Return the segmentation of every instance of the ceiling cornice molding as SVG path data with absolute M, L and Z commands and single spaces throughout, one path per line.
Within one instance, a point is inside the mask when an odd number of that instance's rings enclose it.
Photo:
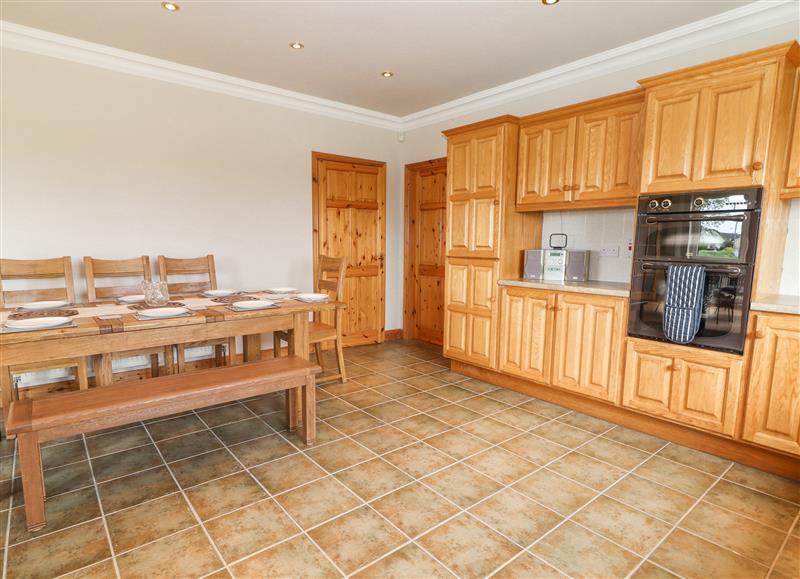
M 0 21 L 0 46 L 99 67 L 138 76 L 150 78 L 288 108 L 396 131 L 402 130 L 400 117 L 327 99 L 317 97 L 223 74 L 111 47 L 5 21 Z
M 782 24 L 797 21 L 797 0 L 759 0 L 738 8 L 676 28 L 532 75 L 457 99 L 402 117 L 403 130 L 410 130 L 441 122 L 590 79 L 668 57 Z
M 797 0 L 759 0 L 744 6 L 526 77 L 401 117 L 177 63 L 0 20 L 0 46 L 191 87 L 385 129 L 402 132 L 449 120 L 537 94 L 685 52 L 797 20 Z

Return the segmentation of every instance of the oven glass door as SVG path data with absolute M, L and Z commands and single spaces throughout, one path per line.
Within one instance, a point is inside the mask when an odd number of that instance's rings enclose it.
M 645 259 L 653 259 L 675 261 L 700 261 L 736 263 L 752 261 L 756 241 L 757 231 L 750 212 L 731 212 L 729 213 L 683 213 L 659 215 L 640 215 L 637 230 L 637 257 Z
M 750 267 L 745 265 L 709 267 L 706 272 L 702 320 L 699 331 L 691 345 L 742 354 L 744 348 L 752 271 Z M 629 335 L 639 337 L 667 341 L 662 328 L 666 287 L 666 265 L 636 260 L 634 264 L 629 317 Z

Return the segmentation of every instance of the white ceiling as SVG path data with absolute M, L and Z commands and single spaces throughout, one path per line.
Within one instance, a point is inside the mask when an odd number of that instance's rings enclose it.
M 1 1 L 0 16 L 3 20 L 352 105 L 401 116 L 456 99 L 747 4 L 752 0 L 563 0 L 552 8 L 537 0 L 510 2 L 414 2 L 410 1 L 328 2 L 206 1 L 177 0 L 182 10 L 171 14 L 161 8 L 160 1 Z M 307 48 L 293 51 L 287 45 L 297 39 Z M 385 80 L 379 73 L 388 69 L 397 75 Z

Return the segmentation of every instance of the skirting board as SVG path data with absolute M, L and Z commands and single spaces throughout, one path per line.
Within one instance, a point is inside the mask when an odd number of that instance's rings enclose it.
M 782 476 L 800 481 L 800 458 L 780 453 L 742 441 L 725 438 L 603 402 L 534 382 L 476 366 L 455 360 L 451 360 L 451 370 L 499 386 L 514 390 L 605 420 L 679 444 L 713 454 Z

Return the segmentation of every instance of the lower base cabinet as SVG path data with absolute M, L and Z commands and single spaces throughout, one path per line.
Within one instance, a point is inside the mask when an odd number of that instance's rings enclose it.
M 734 435 L 742 385 L 744 360 L 742 356 L 630 338 L 626 342 L 626 357 L 622 404 L 631 408 L 729 436 Z
M 553 326 L 556 297 L 555 292 L 512 287 L 506 287 L 501 290 L 501 308 L 499 370 L 510 374 L 544 383 L 549 383 L 553 340 Z
M 753 314 L 750 327 L 754 329 L 754 343 L 743 434 L 743 439 L 782 451 L 800 455 L 800 315 Z

